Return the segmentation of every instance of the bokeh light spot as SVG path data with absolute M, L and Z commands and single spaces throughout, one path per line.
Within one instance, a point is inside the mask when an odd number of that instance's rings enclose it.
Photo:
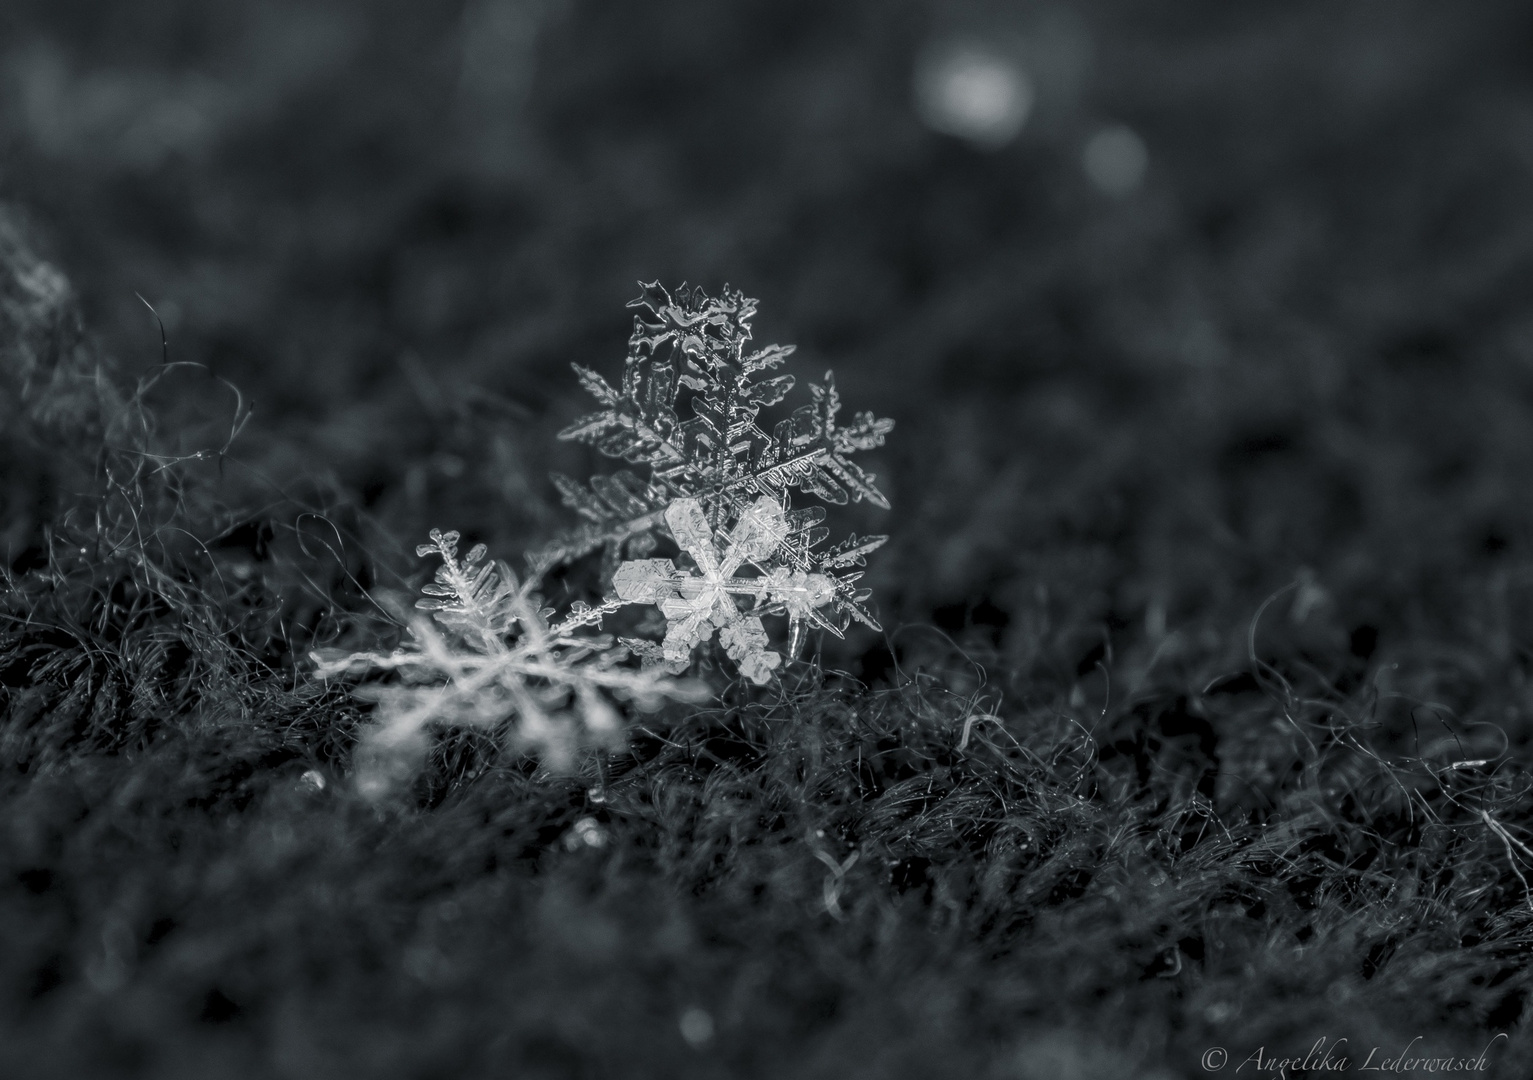
M 1020 133 L 1032 110 L 1036 94 L 1031 80 L 1018 61 L 976 42 L 947 42 L 928 49 L 918 60 L 915 78 L 915 99 L 920 116 L 930 129 L 965 140 L 978 147 L 994 150 L 1011 142 Z
M 712 1041 L 715 1030 L 714 1018 L 705 1010 L 697 1007 L 690 1007 L 679 1016 L 678 1025 L 683 1038 L 694 1048 L 700 1048 Z
M 1141 185 L 1148 166 L 1148 151 L 1142 139 L 1131 129 L 1123 125 L 1114 125 L 1099 130 L 1089 138 L 1083 150 L 1082 165 L 1089 180 L 1103 193 L 1116 197 L 1122 197 L 1134 191 Z

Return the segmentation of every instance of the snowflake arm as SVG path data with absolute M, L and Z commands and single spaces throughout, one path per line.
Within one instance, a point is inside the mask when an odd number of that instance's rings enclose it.
M 827 371 L 822 382 L 808 384 L 813 402 L 796 410 L 791 418 L 780 423 L 774 431 L 779 448 L 779 456 L 786 465 L 804 462 L 797 472 L 799 485 L 828 502 L 837 504 L 865 500 L 885 510 L 891 505 L 874 483 L 875 477 L 850 460 L 851 453 L 881 446 L 894 425 L 892 420 L 876 418 L 869 412 L 857 414 L 851 427 L 838 427 L 836 421 L 841 406 L 832 371 Z

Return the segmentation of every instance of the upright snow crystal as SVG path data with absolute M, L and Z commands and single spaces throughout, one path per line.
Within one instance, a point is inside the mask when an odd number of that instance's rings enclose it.
M 789 657 L 797 655 L 809 625 L 841 635 L 852 619 L 879 629 L 865 605 L 870 593 L 856 586 L 866 555 L 885 543 L 886 536 L 855 537 L 825 548 L 824 507 L 791 508 L 794 489 L 835 505 L 861 500 L 888 509 L 888 500 L 852 455 L 882 445 L 894 422 L 863 411 L 842 425 L 840 400 L 831 372 L 809 385 L 810 399 L 767 431 L 760 422 L 761 410 L 782 403 L 794 386 L 794 375 L 778 372 L 795 348 L 775 345 L 747 352 L 757 302 L 726 286 L 718 299 L 684 286 L 673 295 L 654 282 L 629 306 L 638 309 L 620 389 L 594 371 L 575 364 L 576 374 L 601 407 L 561 431 L 560 438 L 586 441 L 605 455 L 638 466 L 647 476 L 625 469 L 593 478 L 587 486 L 557 474 L 553 478 L 566 503 L 586 519 L 585 525 L 544 549 L 540 558 L 554 565 L 605 547 L 611 564 L 628 555 L 612 576 L 618 601 L 657 605 L 669 621 L 662 657 L 674 670 L 689 661 L 692 649 L 717 631 L 723 648 L 753 682 L 766 682 L 783 658 L 770 648 L 761 615 L 787 615 L 790 624 Z M 697 574 L 677 570 L 669 559 L 646 559 L 665 530 L 697 567 Z M 754 578 L 734 577 L 745 563 L 760 571 Z M 739 610 L 739 598 L 754 598 L 749 614 Z

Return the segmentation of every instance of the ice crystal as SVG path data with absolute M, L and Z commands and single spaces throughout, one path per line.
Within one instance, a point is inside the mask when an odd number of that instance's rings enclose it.
M 796 655 L 809 625 L 840 635 L 852 619 L 879 629 L 866 604 L 870 593 L 856 586 L 866 556 L 888 538 L 870 535 L 825 548 L 824 506 L 791 508 L 795 489 L 832 505 L 864 500 L 885 509 L 889 502 L 852 455 L 882 445 L 894 422 L 863 411 L 842 424 L 841 403 L 831 371 L 808 385 L 810 400 L 766 430 L 760 411 L 783 402 L 796 383 L 792 374 L 778 372 L 795 348 L 775 345 L 747 352 L 757 302 L 728 287 L 716 298 L 685 286 L 673 294 L 653 282 L 628 306 L 638 309 L 620 388 L 611 386 L 599 373 L 574 364 L 581 382 L 601 406 L 560 432 L 561 438 L 587 442 L 603 454 L 638 467 L 595 477 L 586 486 L 558 474 L 553 478 L 565 501 L 586 523 L 540 553 L 549 564 L 570 561 L 605 547 L 609 566 L 622 575 L 619 599 L 658 603 L 669 622 L 663 660 L 674 667 L 716 627 L 721 643 L 751 679 L 761 683 L 782 660 L 768 648 L 760 614 L 788 614 L 791 628 L 789 655 Z M 643 559 L 666 529 L 698 566 L 699 578 L 676 571 L 670 560 Z M 738 594 L 756 597 L 752 615 L 732 614 Z M 758 567 L 761 577 L 740 580 L 731 576 L 743 561 Z M 660 597 L 662 576 L 677 592 Z M 723 552 L 715 548 L 716 533 L 727 538 Z
M 787 535 L 788 526 L 781 508 L 771 496 L 762 496 L 741 515 L 721 546 L 697 499 L 676 499 L 665 512 L 666 521 L 678 544 L 696 562 L 697 574 L 678 570 L 669 558 L 625 561 L 614 576 L 615 594 L 624 602 L 656 605 L 669 621 L 662 649 L 663 660 L 674 665 L 687 663 L 697 645 L 717 629 L 722 646 L 747 677 L 758 684 L 767 682 L 783 657 L 768 648 L 769 640 L 759 615 L 740 611 L 734 598 L 737 594 L 756 598 L 758 608 L 777 603 L 796 625 L 833 599 L 834 583 L 827 575 L 790 570 L 779 565 L 756 577 L 744 578 L 734 576 L 745 562 L 759 567 L 770 561 Z
M 621 600 L 594 607 L 578 603 L 558 622 L 533 590 L 535 578 L 522 583 L 504 561 L 487 561 L 485 545 L 476 545 L 463 559 L 458 556 L 459 533 L 431 530 L 431 543 L 417 547 L 417 555 L 443 560 L 416 607 L 432 616 L 411 621 L 409 641 L 391 653 L 367 652 L 315 658 L 321 676 L 393 672 L 397 678 L 360 686 L 357 695 L 377 701 L 377 722 L 367 733 L 359 750 L 358 785 L 365 793 L 380 794 L 415 772 L 424 753 L 429 730 L 434 724 L 492 728 L 514 720 L 510 735 L 516 743 L 539 751 L 550 766 L 562 767 L 580 742 L 609 740 L 619 731 L 620 717 L 615 703 L 630 702 L 642 709 L 654 709 L 663 699 L 695 697 L 695 691 L 656 669 L 639 670 L 620 664 L 629 652 L 606 635 L 592 633 Z

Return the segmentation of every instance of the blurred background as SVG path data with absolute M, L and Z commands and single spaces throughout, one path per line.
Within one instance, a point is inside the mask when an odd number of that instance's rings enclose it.
M 1533 11 L 1518 2 L 1282 2 L 791 0 L 538 0 L 257 2 L 9 0 L 0 9 L 0 197 L 22 206 L 52 239 L 105 349 L 130 375 L 160 361 L 160 334 L 137 294 L 163 319 L 172 358 L 202 362 L 254 404 L 229 483 L 250 537 L 294 499 L 351 505 L 384 525 L 401 559 L 428 526 L 456 527 L 510 555 L 572 521 L 545 477 L 550 467 L 585 476 L 600 463 L 551 436 L 585 407 L 567 364 L 619 370 L 638 279 L 736 286 L 761 300 L 757 339 L 797 343 L 800 380 L 833 366 L 848 406 L 896 418 L 895 436 L 870 464 L 895 505 L 889 514 L 853 507 L 841 525 L 895 536 L 870 573 L 887 625 L 932 624 L 1021 683 L 1047 669 L 1072 677 L 1104 659 L 1141 668 L 1246 648 L 1239 628 L 1272 591 L 1292 582 L 1279 623 L 1339 663 L 1470 637 L 1516 667 L 1525 641 L 1533 432 Z M 234 404 L 221 383 L 185 372 L 165 385 L 163 406 L 188 434 L 221 441 Z M 841 658 L 871 680 L 886 671 L 900 645 L 865 639 Z

